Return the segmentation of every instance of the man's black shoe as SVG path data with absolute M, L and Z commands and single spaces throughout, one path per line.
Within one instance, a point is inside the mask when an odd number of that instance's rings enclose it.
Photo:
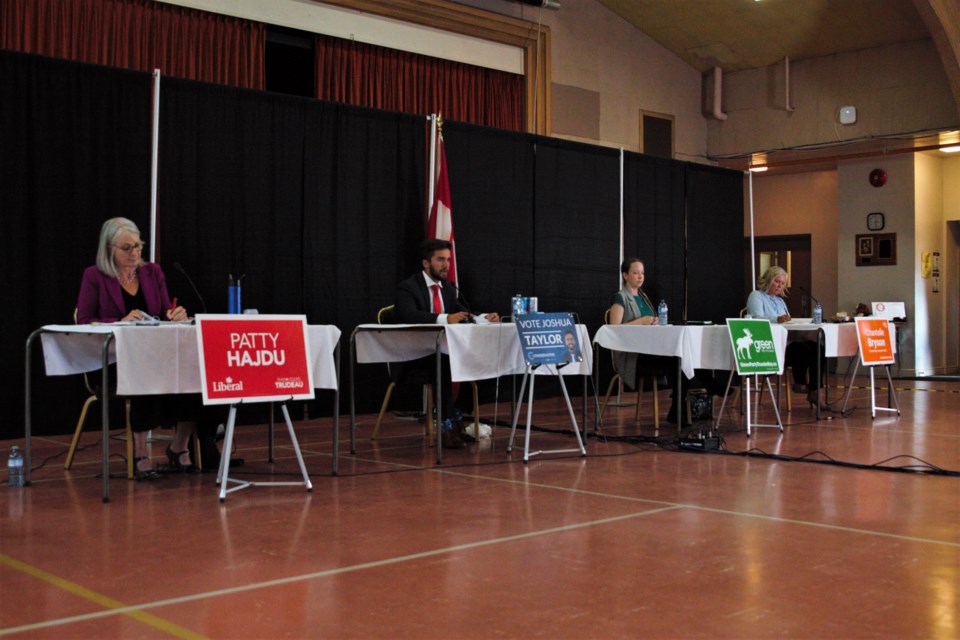
M 463 447 L 464 443 L 458 434 L 455 429 L 446 429 L 441 432 L 441 443 L 443 448 L 452 449 L 458 449 Z
M 475 437 L 471 435 L 467 432 L 463 422 L 458 422 L 455 428 L 458 435 L 462 442 L 467 443 L 474 443 L 477 441 Z

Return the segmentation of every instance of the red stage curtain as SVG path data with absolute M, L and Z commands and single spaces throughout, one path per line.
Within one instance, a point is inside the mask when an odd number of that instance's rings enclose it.
M 0 5 L 0 48 L 149 72 L 158 67 L 164 75 L 263 90 L 265 29 L 262 24 L 147 0 L 1 0 Z
M 442 113 L 444 119 L 519 131 L 523 131 L 523 76 L 318 34 L 316 49 L 317 97 L 321 99 L 402 112 L 420 114 Z

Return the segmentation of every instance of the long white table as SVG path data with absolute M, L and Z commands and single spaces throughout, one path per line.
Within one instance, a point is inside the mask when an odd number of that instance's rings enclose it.
M 201 393 L 196 326 L 188 323 L 162 323 L 158 325 L 141 326 L 126 324 L 80 325 L 47 325 L 31 333 L 26 345 L 25 467 L 29 483 L 31 422 L 31 347 L 37 336 L 41 338 L 47 375 L 68 375 L 102 370 L 104 388 L 109 388 L 109 364 L 117 363 L 117 395 L 143 395 Z M 339 381 L 339 349 L 340 329 L 331 325 L 308 325 L 309 358 L 313 371 L 314 388 L 334 390 L 333 423 L 333 473 L 337 474 L 338 464 Z M 103 394 L 103 502 L 109 502 L 109 394 Z
M 681 383 L 681 373 L 692 379 L 696 369 L 734 370 L 735 366 L 734 356 L 727 325 L 688 325 L 684 326 L 634 325 L 603 325 L 594 336 L 594 344 L 610 350 L 676 358 L 678 362 L 677 389 Z M 771 330 L 782 371 L 788 335 L 787 330 L 779 325 L 772 325 Z M 676 403 L 678 430 L 681 424 L 681 403 Z
M 351 452 L 355 452 L 354 364 L 404 362 L 442 353 L 449 355 L 451 382 L 466 382 L 524 373 L 526 368 L 516 327 L 513 323 L 443 325 L 439 324 L 365 324 L 357 326 L 351 336 L 350 374 Z M 592 350 L 581 347 L 583 361 L 565 366 L 559 371 L 564 375 L 590 376 L 593 368 Z M 577 325 L 579 341 L 582 347 L 590 344 L 589 334 L 585 325 Z M 437 464 L 442 464 L 441 430 L 437 428 Z M 438 356 L 436 368 L 436 389 L 440 389 L 440 361 Z M 441 393 L 436 393 L 437 413 L 441 414 Z M 544 367 L 536 371 L 540 375 L 548 373 Z

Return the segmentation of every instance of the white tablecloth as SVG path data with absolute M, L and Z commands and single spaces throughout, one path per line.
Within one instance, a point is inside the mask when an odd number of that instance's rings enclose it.
M 735 366 L 727 325 L 698 326 L 618 325 L 603 325 L 594 337 L 595 343 L 610 350 L 680 358 L 681 369 L 688 378 L 692 378 L 696 369 L 711 369 L 732 370 Z M 771 330 L 778 356 L 782 368 L 787 340 L 787 332 L 782 326 L 772 325 Z
M 859 354 L 859 348 L 855 323 L 824 323 L 820 324 L 787 322 L 783 325 L 790 334 L 790 340 L 797 338 L 816 340 L 815 332 L 823 329 L 825 356 L 831 358 L 853 356 Z M 891 325 L 891 336 L 895 330 Z M 803 337 L 804 333 L 811 334 Z
M 357 363 L 397 362 L 408 361 L 434 354 L 438 332 L 441 336 L 441 352 L 449 354 L 452 381 L 461 382 L 494 378 L 502 375 L 521 374 L 526 371 L 517 330 L 513 323 L 490 324 L 416 325 L 389 325 L 367 324 L 358 326 L 355 335 Z M 583 361 L 566 366 L 559 371 L 565 375 L 590 375 L 592 368 L 592 352 L 588 347 L 590 340 L 586 325 L 577 325 Z M 553 373 L 553 367 L 539 367 L 537 374 Z
M 107 334 L 114 333 L 114 339 L 110 347 L 110 362 L 117 362 L 117 394 L 122 395 L 200 393 L 202 389 L 200 378 L 198 349 L 195 325 L 163 323 L 155 326 L 77 325 L 48 325 L 42 328 L 48 332 L 41 335 L 47 375 L 67 375 L 99 370 L 101 366 L 102 343 Z M 307 325 L 307 335 L 315 389 L 337 389 L 334 353 L 340 337 L 340 329 L 331 325 Z

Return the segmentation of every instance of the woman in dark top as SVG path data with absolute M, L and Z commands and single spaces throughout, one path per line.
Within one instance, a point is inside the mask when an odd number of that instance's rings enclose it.
M 644 263 L 639 258 L 627 258 L 621 265 L 622 285 L 620 291 L 613 296 L 608 314 L 608 321 L 610 325 L 629 324 L 651 325 L 657 323 L 657 317 L 651 301 L 641 288 L 645 277 Z M 636 388 L 638 353 L 614 352 L 614 359 L 618 370 L 629 389 Z
M 96 265 L 88 268 L 84 272 L 77 304 L 77 322 L 81 324 L 148 320 L 152 318 L 176 321 L 188 319 L 184 307 L 172 305 L 167 290 L 164 276 L 159 266 L 142 260 L 143 243 L 136 224 L 125 218 L 118 217 L 107 220 L 101 228 Z M 152 465 L 147 447 L 147 431 L 173 421 L 170 408 L 172 404 L 166 396 L 139 396 L 131 404 L 131 423 L 134 434 L 135 471 L 137 480 L 152 479 L 159 477 Z M 167 448 L 166 453 L 171 467 L 177 469 L 192 468 L 188 444 L 194 425 L 190 423 L 178 423 L 174 440 Z

